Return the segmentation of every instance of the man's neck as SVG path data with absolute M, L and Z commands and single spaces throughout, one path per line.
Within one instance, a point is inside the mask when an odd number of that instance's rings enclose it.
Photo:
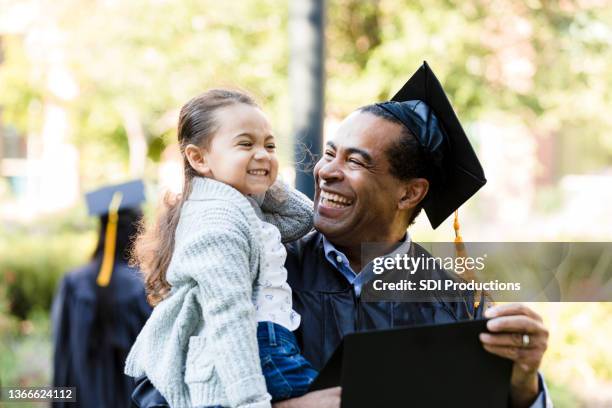
M 350 265 L 351 269 L 357 273 L 361 270 L 361 245 L 357 246 L 341 246 L 333 245 L 339 250 L 346 255 Z
M 369 241 L 377 244 L 367 251 L 366 259 L 362 259 L 362 242 L 346 245 L 337 244 L 331 240 L 332 244 L 346 256 L 349 262 L 351 269 L 357 273 L 374 258 L 385 255 L 393 251 L 404 237 L 406 233 L 400 234 L 396 234 L 392 237 L 389 237 L 383 240 L 378 241 L 374 240 Z

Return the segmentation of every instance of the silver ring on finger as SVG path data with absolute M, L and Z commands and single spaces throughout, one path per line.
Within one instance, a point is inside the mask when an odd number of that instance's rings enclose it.
M 530 336 L 527 334 L 523 334 L 522 337 L 522 344 L 521 344 L 523 348 L 525 348 L 529 346 L 530 342 Z

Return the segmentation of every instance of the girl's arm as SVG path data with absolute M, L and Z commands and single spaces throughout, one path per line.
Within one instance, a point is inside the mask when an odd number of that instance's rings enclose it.
M 274 225 L 278 228 L 281 234 L 281 238 L 284 243 L 296 240 L 308 233 L 313 228 L 313 204 L 308 197 L 297 190 L 290 187 L 279 179 L 266 193 L 261 204 L 261 208 L 263 212 L 265 221 Z
M 230 220 L 220 214 L 212 214 L 213 210 L 207 214 L 206 218 L 214 217 L 215 221 L 214 228 L 206 228 L 202 233 L 195 233 L 187 240 L 188 244 L 177 249 L 181 256 L 181 263 L 189 269 L 189 275 L 199 284 L 198 301 L 201 306 L 206 336 L 189 344 L 205 346 L 208 357 L 214 360 L 214 368 L 219 376 L 231 407 L 245 408 L 267 408 L 271 406 L 260 364 L 256 334 L 257 326 L 252 298 L 252 277 L 250 271 L 250 249 L 244 225 L 240 225 L 241 220 L 235 219 Z M 202 350 L 190 350 L 197 357 Z M 192 367 L 189 371 L 196 371 L 199 367 Z

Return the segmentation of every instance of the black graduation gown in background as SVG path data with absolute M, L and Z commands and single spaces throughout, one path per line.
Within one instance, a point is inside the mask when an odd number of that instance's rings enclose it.
M 484 304 L 475 309 L 471 293 L 467 292 L 460 295 L 463 300 L 450 302 L 433 299 L 426 302 L 364 302 L 356 295 L 353 287 L 341 273 L 333 267 L 325 257 L 321 233 L 313 232 L 303 238 L 287 245 L 287 260 L 285 264 L 288 271 L 288 282 L 292 289 L 294 310 L 301 315 L 301 323 L 296 333 L 303 355 L 319 370 L 324 366 L 344 336 L 349 333 L 367 330 L 430 324 L 448 323 L 480 317 L 484 308 Z M 429 276 L 440 279 L 458 279 L 442 269 L 428 272 Z M 418 244 L 412 243 L 413 256 L 430 255 Z
M 121 262 L 115 262 L 110 284 L 103 289 L 96 284 L 101 262 L 97 258 L 88 264 L 69 273 L 62 279 L 53 304 L 52 318 L 54 341 L 54 372 L 53 385 L 76 387 L 77 403 L 53 403 L 54 407 L 114 408 L 129 407 L 131 394 L 134 386 L 133 379 L 123 374 L 125 360 L 132 345 L 151 312 L 151 308 L 146 301 L 143 283 L 138 271 Z

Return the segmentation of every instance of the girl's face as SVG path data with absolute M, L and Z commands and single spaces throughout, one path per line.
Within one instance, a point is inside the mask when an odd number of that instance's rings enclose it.
M 219 109 L 215 114 L 219 128 L 212 137 L 209 148 L 202 150 L 203 166 L 203 175 L 230 185 L 246 195 L 251 194 L 263 194 L 275 182 L 278 171 L 278 163 L 275 152 L 276 150 L 275 141 L 269 122 L 260 109 L 246 104 L 238 103 Z

